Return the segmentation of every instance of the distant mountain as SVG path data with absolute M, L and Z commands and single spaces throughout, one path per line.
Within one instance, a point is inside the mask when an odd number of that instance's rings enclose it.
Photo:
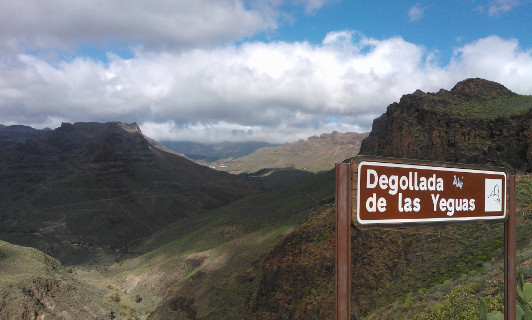
M 300 140 L 294 143 L 286 143 L 281 146 L 261 148 L 244 157 L 236 159 L 222 159 L 209 164 L 217 169 L 233 173 L 239 173 L 243 172 L 252 173 L 264 168 L 292 168 L 314 172 L 322 171 L 332 169 L 335 163 L 342 161 L 357 154 L 359 150 L 362 140 L 369 135 L 366 133 L 356 133 L 352 132 L 344 133 L 335 132 L 310 137 L 306 140 Z
M 265 142 L 226 142 L 215 144 L 206 144 L 188 141 L 161 141 L 162 145 L 178 153 L 185 155 L 191 159 L 196 160 L 214 161 L 223 158 L 239 158 L 247 155 L 260 148 L 272 146 L 272 144 Z
M 35 134 L 35 138 L 27 138 L 0 150 L 0 239 L 23 245 L 30 245 L 67 263 L 86 259 L 101 251 L 124 251 L 134 242 L 159 230 L 166 225 L 187 216 L 226 204 L 244 195 L 259 191 L 257 185 L 242 178 L 200 166 L 161 147 L 152 140 L 144 136 L 137 124 L 109 123 L 63 123 L 61 127 L 43 135 L 26 127 L 17 130 L 28 135 Z
M 28 126 L 18 125 L 6 126 L 0 125 L 0 148 L 6 148 L 14 144 L 25 141 L 31 139 L 36 139 L 51 132 L 51 130 L 49 129 L 40 130 L 32 128 Z

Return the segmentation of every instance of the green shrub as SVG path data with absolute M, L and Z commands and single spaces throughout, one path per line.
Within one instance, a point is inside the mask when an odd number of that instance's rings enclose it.
M 444 302 L 438 304 L 432 308 L 428 314 L 426 313 L 415 318 L 418 320 L 478 320 L 478 312 L 474 296 L 471 292 L 472 288 L 470 285 L 466 287 L 459 285 L 451 290 L 444 298 Z
M 115 295 L 111 295 L 110 300 L 111 298 L 111 301 L 116 303 L 120 302 L 121 298 L 120 300 L 120 297 L 118 293 L 113 294 Z

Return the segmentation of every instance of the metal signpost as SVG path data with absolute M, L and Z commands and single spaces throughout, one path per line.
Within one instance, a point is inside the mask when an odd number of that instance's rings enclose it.
M 515 264 L 515 176 L 508 180 L 505 172 L 475 166 L 448 164 L 361 156 L 354 163 L 336 165 L 336 319 L 341 320 L 348 320 L 350 316 L 350 228 L 352 223 L 361 229 L 400 227 L 420 225 L 505 222 L 505 319 L 515 319 L 515 301 L 516 297 Z M 509 202 L 509 211 L 508 216 L 506 208 L 507 198 Z M 508 183 L 510 192 L 507 197 Z
M 349 164 L 336 164 L 336 244 L 335 248 L 336 260 L 335 284 L 336 294 L 336 310 L 335 312 L 337 320 L 350 320 L 350 303 L 351 281 L 350 275 L 351 247 L 351 179 L 351 168 Z

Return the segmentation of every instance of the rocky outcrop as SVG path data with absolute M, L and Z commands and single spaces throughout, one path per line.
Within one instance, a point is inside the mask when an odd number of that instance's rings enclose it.
M 467 79 L 455 85 L 450 91 L 442 90 L 436 93 L 425 93 L 420 90 L 402 97 L 399 103 L 393 103 L 387 109 L 386 113 L 374 121 L 372 131 L 369 136 L 362 144 L 360 154 L 462 163 L 499 166 L 524 172 L 532 172 L 532 96 L 523 96 L 515 94 L 500 84 L 482 79 Z

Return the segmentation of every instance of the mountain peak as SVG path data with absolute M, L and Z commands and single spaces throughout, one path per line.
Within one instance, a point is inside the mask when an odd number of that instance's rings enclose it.
M 451 93 L 458 96 L 471 97 L 483 97 L 496 95 L 499 96 L 509 96 L 514 95 L 514 93 L 499 83 L 479 78 L 469 78 L 459 82 L 451 89 Z
M 134 132 L 142 133 L 141 129 L 140 128 L 136 122 L 130 123 L 130 124 L 118 122 L 114 122 L 110 124 L 112 125 L 116 125 L 126 131 L 130 133 L 136 133 Z

